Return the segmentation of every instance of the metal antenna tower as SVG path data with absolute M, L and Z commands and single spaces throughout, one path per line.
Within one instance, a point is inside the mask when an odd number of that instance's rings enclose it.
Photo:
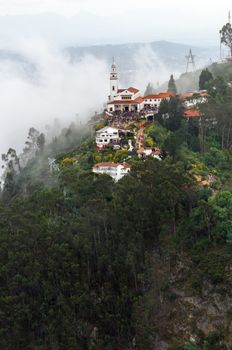
M 189 72 L 189 68 L 191 64 L 192 66 L 193 72 L 196 68 L 195 61 L 195 55 L 192 54 L 192 50 L 190 49 L 189 53 L 186 57 L 185 55 L 187 61 L 186 72 L 187 73 Z

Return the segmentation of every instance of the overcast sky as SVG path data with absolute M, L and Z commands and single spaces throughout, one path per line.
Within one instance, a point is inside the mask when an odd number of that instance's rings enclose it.
M 181 0 L 165 0 L 159 1 L 149 0 L 47 0 L 0 0 L 0 12 L 1 16 L 10 15 L 27 15 L 22 25 L 18 17 L 10 18 L 0 18 L 0 30 L 4 32 L 3 24 L 6 25 L 5 37 L 12 39 L 16 35 L 24 35 L 24 31 L 43 36 L 45 30 L 49 39 L 55 39 L 63 45 L 67 40 L 71 44 L 94 44 L 110 42 L 144 41 L 159 40 L 167 40 L 195 44 L 217 44 L 218 36 L 218 31 L 227 18 L 229 9 L 232 8 L 232 3 L 228 0 L 222 0 L 216 3 L 209 0 L 202 1 L 198 0 L 191 1 Z M 41 22 L 36 22 L 32 16 L 46 13 L 55 14 L 60 16 L 48 16 L 43 20 L 43 16 L 40 16 Z M 50 20 L 51 27 L 46 27 Z M 7 28 L 7 20 L 10 24 Z M 21 32 L 19 27 L 23 28 Z
M 148 0 L 119 0 L 115 1 L 105 0 L 0 0 L 0 7 L 2 14 L 24 14 L 44 12 L 53 12 L 70 16 L 81 11 L 86 11 L 100 15 L 108 15 L 124 13 L 126 11 L 130 11 L 133 17 L 133 11 L 138 11 L 144 9 L 153 11 L 157 11 L 165 16 L 165 12 L 169 13 L 170 9 L 174 18 L 176 16 L 180 19 L 184 15 L 190 18 L 193 14 L 193 19 L 196 19 L 195 15 L 200 12 L 203 12 L 207 17 L 205 22 L 209 24 L 210 18 L 215 22 L 217 17 L 221 14 L 223 14 L 231 8 L 231 1 L 227 0 L 222 0 L 216 4 L 212 1 L 208 0 L 202 1 L 198 0 L 185 2 L 185 0 L 164 0 L 160 1 Z
M 226 0 L 222 0 L 216 4 L 211 1 L 189 0 L 121 0 L 0 0 L 0 105 L 1 117 L 0 144 L 0 154 L 4 152 L 10 147 L 22 149 L 28 128 L 33 126 L 43 130 L 44 124 L 51 124 L 56 116 L 66 125 L 78 114 L 84 121 L 91 112 L 101 109 L 108 93 L 108 67 L 104 61 L 100 61 L 92 57 L 86 57 L 79 63 L 71 64 L 61 48 L 71 45 L 83 45 L 111 43 L 148 42 L 159 40 L 164 40 L 200 46 L 219 45 L 219 30 L 227 20 L 229 10 L 232 3 Z M 152 76 L 155 82 L 167 79 L 170 73 L 158 56 L 155 60 L 160 63 L 158 71 L 153 65 L 155 54 L 147 44 L 147 48 L 138 53 L 138 76 L 136 80 L 137 87 L 142 89 Z M 2 49 L 8 49 L 20 54 L 27 62 L 32 62 L 32 66 L 25 66 L 23 61 L 11 59 L 11 55 L 4 56 Z M 35 76 L 31 77 L 31 69 Z

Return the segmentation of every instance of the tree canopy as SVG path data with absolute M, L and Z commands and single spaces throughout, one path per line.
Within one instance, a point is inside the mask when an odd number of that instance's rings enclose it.
M 148 84 L 144 93 L 144 96 L 150 95 L 155 93 L 155 89 L 152 83 L 151 82 L 149 83 Z
M 231 22 L 230 24 L 229 22 L 225 24 L 220 31 L 221 39 L 221 43 L 228 47 L 230 51 L 230 55 L 232 58 L 232 29 Z
M 170 79 L 168 83 L 168 88 L 167 92 L 169 92 L 175 94 L 177 93 L 177 89 L 174 77 L 172 74 L 170 77 Z
M 199 78 L 199 89 L 201 90 L 205 90 L 207 86 L 206 85 L 207 83 L 213 79 L 213 75 L 212 74 L 208 69 L 207 67 L 206 69 L 202 70 L 202 71 Z

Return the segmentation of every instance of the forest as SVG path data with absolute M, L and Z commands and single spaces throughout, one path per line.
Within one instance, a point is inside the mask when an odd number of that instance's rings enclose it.
M 183 104 L 177 96 L 163 102 L 155 121 L 146 125 L 147 143 L 159 146 L 162 151 L 162 161 L 150 158 L 143 160 L 136 157 L 131 161 L 132 171 L 116 184 L 109 176 L 93 174 L 91 170 L 95 159 L 94 140 L 89 127 L 72 124 L 49 142 L 45 141 L 45 136 L 33 128 L 30 129 L 21 161 L 15 150 L 11 149 L 1 157 L 5 163 L 6 175 L 1 194 L 0 211 L 0 349 L 74 350 L 155 349 L 164 341 L 170 350 L 214 350 L 230 348 L 232 342 L 230 329 L 232 321 L 231 307 L 222 309 L 219 319 L 213 320 L 204 328 L 199 325 L 201 309 L 188 321 L 188 308 L 183 315 L 180 306 L 182 296 L 200 299 L 213 293 L 222 298 L 231 298 L 232 272 L 232 91 L 222 76 L 205 82 L 209 95 L 207 103 L 199 103 L 198 107 L 202 114 L 201 119 L 185 119 Z M 47 161 L 48 157 L 55 158 L 59 165 L 59 171 L 50 169 Z

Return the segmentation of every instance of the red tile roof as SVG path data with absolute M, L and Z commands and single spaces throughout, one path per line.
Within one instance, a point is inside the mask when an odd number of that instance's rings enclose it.
M 142 98 L 144 97 L 137 97 L 134 101 L 138 103 L 142 103 L 144 99 Z
M 209 97 L 209 96 L 208 92 L 201 92 L 200 95 L 202 97 Z
M 185 93 L 180 95 L 180 99 L 183 100 L 184 100 L 193 96 L 193 92 L 187 92 Z
M 130 88 L 126 88 L 118 89 L 118 91 L 116 92 L 121 93 L 125 91 L 128 91 L 135 94 L 136 93 L 140 91 L 138 89 L 133 87 L 128 87 Z
M 131 168 L 129 164 L 125 163 L 123 164 L 122 164 L 124 168 L 130 169 Z
M 190 99 L 192 97 L 207 97 L 209 96 L 207 92 L 208 91 L 198 91 L 194 92 L 187 92 L 181 95 L 180 94 L 180 99 L 183 100 Z
M 162 99 L 169 98 L 174 95 L 172 93 L 164 92 L 163 93 L 153 94 L 148 95 L 144 96 L 144 99 Z
M 188 118 L 196 117 L 200 117 L 202 115 L 199 110 L 193 109 L 189 110 L 187 110 L 184 112 L 184 116 Z
M 133 87 L 129 87 L 127 90 L 133 93 L 136 93 L 140 91 L 138 89 Z

